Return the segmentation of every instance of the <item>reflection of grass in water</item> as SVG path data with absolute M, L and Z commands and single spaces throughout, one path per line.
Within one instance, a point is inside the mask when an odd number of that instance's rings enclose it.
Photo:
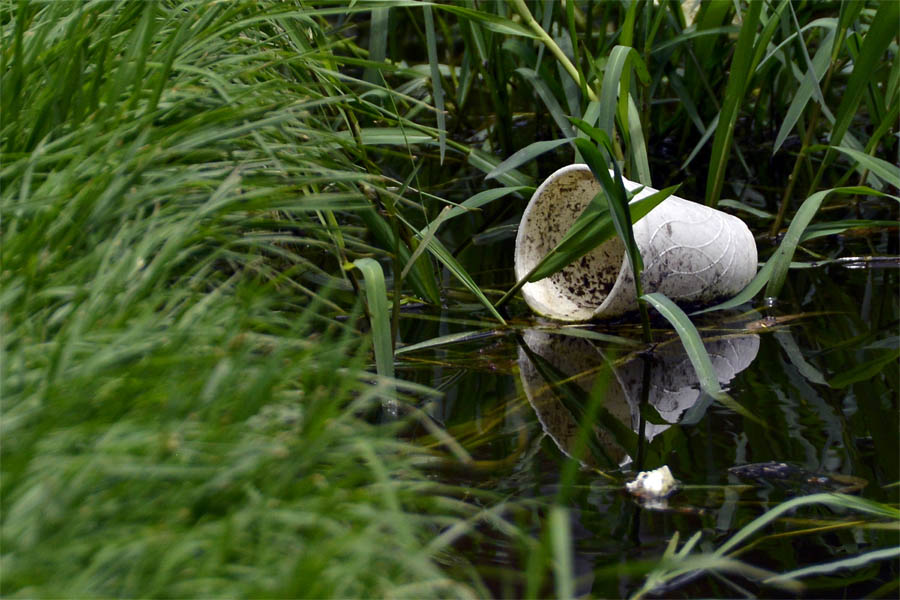
M 423 16 L 415 9 L 379 13 L 379 31 L 368 32 L 365 3 L 323 9 L 250 3 L 94 4 L 23 2 L 2 12 L 2 264 L 2 593 L 36 596 L 272 596 L 488 595 L 464 557 L 449 551 L 450 542 L 487 542 L 497 533 L 519 545 L 525 566 L 510 577 L 532 591 L 572 592 L 566 513 L 525 501 L 503 504 L 493 494 L 439 486 L 416 469 L 434 458 L 366 420 L 381 392 L 362 371 L 369 348 L 356 292 L 364 283 L 346 266 L 360 258 L 380 259 L 390 301 L 480 305 L 469 325 L 487 329 L 501 322 L 484 307 L 512 282 L 482 269 L 502 262 L 503 253 L 477 245 L 514 219 L 529 189 L 556 163 L 573 159 L 566 143 L 496 176 L 509 189 L 431 231 L 446 194 L 459 203 L 483 189 L 483 177 L 520 146 L 554 137 L 567 116 L 599 117 L 578 88 L 600 90 L 604 59 L 623 38 L 587 29 L 584 4 L 532 3 L 538 22 L 555 23 L 558 47 L 574 32 L 576 82 L 531 43 L 529 30 L 503 13 L 503 3 L 482 3 L 475 14 L 453 4 L 435 7 L 424 45 L 413 22 Z M 634 80 L 635 103 L 603 109 L 626 175 L 645 168 L 645 152 L 657 178 L 672 180 L 685 156 L 696 170 L 728 80 L 733 30 L 706 37 L 682 30 L 675 3 L 592 4 L 597 21 L 628 24 L 631 41 L 650 71 L 652 87 Z M 795 187 L 807 196 L 849 182 L 876 185 L 893 174 L 881 164 L 841 150 L 823 161 L 830 125 L 809 106 L 793 111 L 797 73 L 807 71 L 800 43 L 786 43 L 775 55 L 765 54 L 734 116 L 733 160 L 724 179 L 780 190 L 788 173 L 769 158 L 771 142 L 756 138 L 791 114 L 803 126 Z M 855 31 L 827 62 L 828 77 L 821 90 L 844 132 L 854 134 L 868 154 L 893 152 L 897 105 L 885 61 L 876 62 L 865 78 L 845 76 L 858 56 L 882 58 L 881 22 L 869 8 L 850 2 L 837 17 L 839 29 Z M 860 398 L 853 434 L 879 443 L 895 436 L 874 395 Z M 895 215 L 875 199 L 855 199 L 827 207 L 857 229 Z M 383 68 L 387 89 L 347 78 L 375 68 L 352 36 L 357 29 L 393 61 Z M 781 193 L 760 203 L 740 197 L 768 229 L 780 207 L 789 217 L 797 202 Z M 449 431 L 466 453 L 490 444 L 489 433 L 464 424 Z M 727 23 L 732 4 L 712 5 L 697 20 L 712 30 Z M 867 379 L 869 369 L 839 382 L 880 392 L 885 368 Z M 829 355 L 830 375 L 854 358 L 855 348 Z M 539 541 L 506 518 L 511 514 L 546 530 Z M 430 107 L 436 89 L 446 96 L 443 127 Z M 703 174 L 689 173 L 685 196 L 699 197 Z M 895 323 L 896 307 L 884 304 L 872 322 Z M 487 432 L 501 431 L 503 408 L 487 414 Z M 665 139 L 677 160 L 659 161 L 654 150 Z M 853 330 L 841 333 L 876 346 L 882 337 Z M 801 39 L 817 52 L 823 38 L 814 27 Z M 420 72 L 415 52 L 427 46 L 431 64 Z M 380 326 L 382 373 L 388 373 L 384 324 Z M 791 23 L 772 20 L 776 44 Z M 438 432 L 427 451 L 445 453 Z M 448 265 L 455 277 L 445 284 L 439 265 Z M 400 381 L 400 393 L 427 393 Z M 876 238 L 871 254 L 891 247 Z M 521 456 L 519 438 L 508 457 Z M 557 585 L 541 586 L 547 572 Z M 766 436 L 748 425 L 753 440 Z

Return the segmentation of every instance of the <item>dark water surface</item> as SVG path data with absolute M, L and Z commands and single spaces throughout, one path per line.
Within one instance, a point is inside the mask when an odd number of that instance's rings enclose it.
M 677 338 L 664 321 L 654 321 L 654 347 L 646 347 L 634 322 L 571 327 L 536 320 L 523 304 L 511 306 L 512 330 L 497 330 L 476 306 L 458 305 L 440 314 L 405 311 L 401 328 L 402 342 L 407 345 L 454 334 L 470 334 L 435 347 L 399 353 L 399 376 L 442 390 L 444 397 L 423 403 L 424 410 L 454 439 L 456 458 L 434 472 L 441 481 L 488 492 L 519 506 L 504 515 L 538 537 L 544 529 L 549 506 L 556 500 L 568 509 L 578 593 L 611 598 L 629 595 L 643 583 L 643 575 L 628 571 L 638 560 L 657 560 L 676 531 L 683 541 L 702 531 L 696 552 L 712 551 L 738 529 L 785 499 L 823 491 L 842 491 L 885 503 L 898 502 L 898 407 L 898 271 L 894 268 L 850 268 L 834 265 L 791 271 L 781 302 L 772 308 L 748 305 L 739 310 L 695 317 L 722 386 L 748 415 L 702 394 L 695 373 Z M 898 544 L 897 526 L 862 530 L 845 522 L 871 518 L 815 506 L 782 520 L 752 538 L 740 560 L 778 573 Z M 460 547 L 501 596 L 522 596 L 529 568 L 527 544 L 513 542 L 484 525 L 484 537 L 469 539 Z M 897 560 L 886 560 L 856 570 L 806 580 L 805 597 L 896 595 Z M 654 593 L 666 597 L 740 597 L 744 588 L 768 597 L 793 594 L 774 588 L 758 588 L 736 574 L 725 578 L 706 575 Z M 659 507 L 643 505 L 623 489 L 637 471 L 668 465 L 682 488 Z M 560 483 L 593 392 L 602 404 L 571 484 L 562 489 Z M 511 285 L 500 254 L 484 259 L 480 280 L 497 278 L 497 290 Z M 413 436 L 452 457 L 449 444 L 422 430 Z M 554 594 L 549 576 L 538 587 L 543 595 Z

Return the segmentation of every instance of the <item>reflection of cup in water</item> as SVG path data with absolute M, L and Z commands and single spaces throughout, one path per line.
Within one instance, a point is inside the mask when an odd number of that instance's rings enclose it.
M 680 342 L 675 340 L 658 347 L 654 352 L 650 375 L 649 403 L 668 424 L 675 424 L 701 397 L 699 380 Z M 561 377 L 574 384 L 584 393 L 583 399 L 586 405 L 598 370 L 606 368 L 606 361 L 601 351 L 589 340 L 544 330 L 528 329 L 522 337 L 529 351 L 549 363 Z M 567 454 L 581 424 L 565 406 L 554 389 L 558 382 L 547 382 L 523 348 L 519 349 L 520 376 L 527 396 L 543 427 L 562 451 Z M 635 431 L 639 430 L 643 360 L 636 359 L 616 368 L 603 402 L 603 407 L 614 417 Z M 758 353 L 759 337 L 755 335 L 743 335 L 709 340 L 704 343 L 720 383 L 724 385 L 752 363 Z M 619 465 L 628 458 L 626 451 L 615 440 L 611 432 L 595 425 L 594 430 L 601 447 Z M 646 423 L 645 436 L 648 441 L 671 425 Z M 582 462 L 595 467 L 593 458 L 584 456 Z

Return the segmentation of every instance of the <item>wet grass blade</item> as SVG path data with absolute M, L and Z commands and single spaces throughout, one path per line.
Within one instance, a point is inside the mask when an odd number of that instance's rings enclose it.
M 856 569 L 878 561 L 892 559 L 900 557 L 900 546 L 892 548 L 887 548 L 864 553 L 856 556 L 813 566 L 792 570 L 763 580 L 763 583 L 776 583 L 785 579 L 795 579 L 812 575 L 823 575 L 844 569 Z
M 794 366 L 800 374 L 804 376 L 810 382 L 822 385 L 829 385 L 820 371 L 807 361 L 790 331 L 786 329 L 774 332 L 774 336 L 785 352 L 789 360 Z
M 454 344 L 470 341 L 483 339 L 494 334 L 494 330 L 490 329 L 483 329 L 481 330 L 460 332 L 434 338 L 421 342 L 398 348 L 395 352 L 396 355 L 424 350 Z
M 630 338 L 600 333 L 589 329 L 572 326 L 562 327 L 544 329 L 542 330 L 555 335 L 560 335 L 597 341 L 606 344 L 618 344 L 635 347 L 640 346 L 640 342 Z
M 384 274 L 380 264 L 372 258 L 364 258 L 355 260 L 353 265 L 362 272 L 365 281 L 366 297 L 371 326 L 377 372 L 384 377 L 393 379 L 394 375 L 393 348 L 391 336 L 390 318 Z
M 674 327 L 697 374 L 703 391 L 717 399 L 724 393 L 720 387 L 716 373 L 705 347 L 695 327 L 688 317 L 678 306 L 662 293 L 656 292 L 642 296 L 650 304 Z
M 715 207 L 720 196 L 732 143 L 733 134 L 739 110 L 745 94 L 753 68 L 754 40 L 763 2 L 752 2 L 743 16 L 743 22 L 733 57 L 722 110 L 714 138 L 706 187 L 706 205 Z
M 793 499 L 783 503 L 765 513 L 746 525 L 715 551 L 714 556 L 723 556 L 740 546 L 740 544 L 782 515 L 805 505 L 820 504 L 872 515 L 876 517 L 895 520 L 900 520 L 900 510 L 887 505 L 849 495 L 820 493 Z
M 437 49 L 434 22 L 431 6 L 426 4 L 422 6 L 424 15 L 427 51 L 430 68 L 433 96 L 435 102 L 440 158 L 440 162 L 443 163 L 446 150 L 446 119 L 444 107 L 444 94 L 437 54 Z
M 868 380 L 880 373 L 887 365 L 895 363 L 900 356 L 900 350 L 895 349 L 881 354 L 874 359 L 854 365 L 830 380 L 830 385 L 835 388 L 841 389 L 858 382 Z
M 765 422 L 745 408 L 723 391 L 719 383 L 717 375 L 710 358 L 697 330 L 687 315 L 671 300 L 662 293 L 655 292 L 643 295 L 642 299 L 653 306 L 674 328 L 698 377 L 702 390 L 730 409 L 764 426 Z
M 772 264 L 772 271 L 766 289 L 766 296 L 773 298 L 778 296 L 784 283 L 795 251 L 805 230 L 819 209 L 823 201 L 832 193 L 851 194 L 868 194 L 882 196 L 885 195 L 869 187 L 853 187 L 835 188 L 818 192 L 806 199 L 796 213 L 780 245 L 770 260 Z
M 466 270 L 446 248 L 440 241 L 433 237 L 426 244 L 428 251 L 432 253 L 449 271 L 458 280 L 485 306 L 492 316 L 498 320 L 501 324 L 506 325 L 506 322 L 483 292 L 470 276 Z M 422 232 L 417 232 L 416 235 L 421 241 L 425 237 Z

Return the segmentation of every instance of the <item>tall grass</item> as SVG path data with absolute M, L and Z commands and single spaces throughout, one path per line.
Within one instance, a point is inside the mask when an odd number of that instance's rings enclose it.
M 356 256 L 388 257 L 404 240 L 381 249 L 371 246 L 362 223 L 382 223 L 369 195 L 393 202 L 385 176 L 358 166 L 366 150 L 346 134 L 377 109 L 345 84 L 331 52 L 339 40 L 312 10 L 254 3 L 110 3 L 25 2 L 3 8 L 2 183 L 2 594 L 9 597 L 295 596 L 474 595 L 471 578 L 452 580 L 425 546 L 437 530 L 472 512 L 440 493 L 422 496 L 431 486 L 416 469 L 424 451 L 397 441 L 392 427 L 371 424 L 393 382 L 367 373 L 370 347 L 353 273 L 340 267 Z

